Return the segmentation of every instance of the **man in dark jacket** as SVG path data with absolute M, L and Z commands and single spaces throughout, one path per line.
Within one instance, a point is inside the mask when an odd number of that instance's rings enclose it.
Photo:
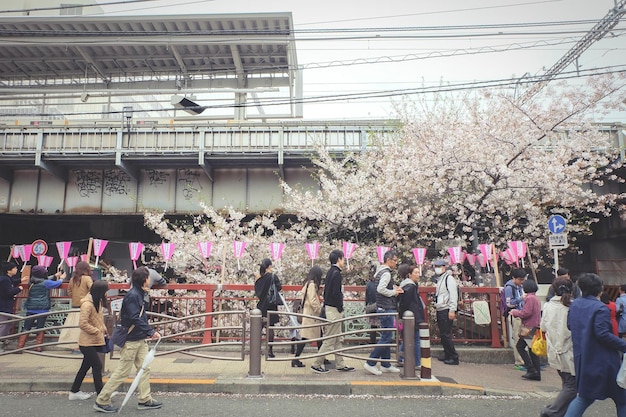
M 578 279 L 578 284 L 582 292 L 582 297 L 577 299 L 571 304 L 568 315 L 567 326 L 571 330 L 574 356 L 574 363 L 577 387 L 577 396 L 570 404 L 564 417 L 573 417 L 582 416 L 585 410 L 596 400 L 611 398 L 615 402 L 618 416 L 626 416 L 626 391 L 618 386 L 616 382 L 616 377 L 621 364 L 620 352 L 626 352 L 626 342 L 613 334 L 609 308 L 597 298 L 603 287 L 602 280 L 594 273 L 585 273 Z
M 15 298 L 24 287 L 15 285 L 14 278 L 17 274 L 18 265 L 13 262 L 3 262 L 0 268 L 0 312 L 10 314 L 14 314 L 14 308 Z M 10 325 L 5 323 L 10 317 L 0 315 L 0 337 L 9 335 Z M 2 340 L 0 347 L 0 351 L 4 350 L 9 340 Z
M 121 351 L 120 358 L 120 363 L 98 396 L 94 407 L 96 411 L 107 413 L 117 412 L 118 408 L 111 406 L 111 395 L 120 386 L 130 373 L 135 365 L 138 371 L 149 350 L 145 338 L 159 339 L 161 335 L 149 326 L 147 312 L 149 308 L 149 273 L 148 268 L 143 266 L 134 270 L 132 274 L 132 287 L 124 298 L 120 314 L 121 324 L 129 328 L 127 340 Z M 149 380 L 150 370 L 149 366 L 144 371 L 138 385 L 138 410 L 160 409 L 163 404 L 152 399 Z
M 342 328 L 342 322 L 338 321 L 343 318 L 343 304 L 342 281 L 341 269 L 344 266 L 345 260 L 343 251 L 337 249 L 330 252 L 329 259 L 331 266 L 325 278 L 324 297 L 324 306 L 326 317 L 330 322 L 326 325 L 326 336 L 332 336 L 341 334 Z M 326 373 L 330 371 L 324 367 L 324 362 L 325 358 L 324 353 L 342 348 L 341 338 L 337 336 L 324 341 L 319 352 L 321 356 L 318 356 L 311 368 L 315 373 Z M 346 365 L 344 359 L 341 355 L 335 354 L 335 358 L 336 370 L 346 372 L 354 371 L 354 368 Z

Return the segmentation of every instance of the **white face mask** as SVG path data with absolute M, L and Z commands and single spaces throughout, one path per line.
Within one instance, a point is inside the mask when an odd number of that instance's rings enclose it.
M 443 274 L 445 270 L 443 270 L 445 269 L 441 267 L 437 267 L 434 269 L 435 273 L 435 274 L 439 275 Z

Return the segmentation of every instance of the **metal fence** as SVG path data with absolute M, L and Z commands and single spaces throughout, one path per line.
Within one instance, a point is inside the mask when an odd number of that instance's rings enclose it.
M 173 349 L 186 350 L 214 345 L 225 346 L 237 346 L 243 354 L 244 345 L 249 341 L 249 311 L 257 306 L 253 285 L 179 284 L 170 284 L 166 290 L 153 290 L 151 298 L 150 319 L 153 325 L 163 336 L 165 341 L 181 345 Z M 503 321 L 499 311 L 499 288 L 481 287 L 461 287 L 463 301 L 460 306 L 453 334 L 456 344 L 487 346 L 497 348 L 504 345 L 501 325 Z M 345 345 L 361 345 L 369 342 L 369 326 L 364 309 L 365 286 L 344 286 L 345 317 L 343 321 Z M 58 345 L 58 336 L 66 316 L 70 311 L 66 291 L 67 283 L 58 289 L 52 290 L 53 305 L 46 322 L 46 345 L 51 346 Z M 433 303 L 434 286 L 421 286 L 419 291 L 424 303 L 432 341 L 438 344 L 439 336 L 435 320 L 436 314 Z M 488 302 L 491 323 L 478 325 L 474 319 L 473 303 L 479 300 Z M 290 340 L 288 317 L 283 306 L 278 308 L 281 321 L 277 326 L 276 340 L 279 344 Z M 4 340 L 19 336 L 23 319 L 22 303 L 27 295 L 25 291 L 18 296 L 15 305 L 14 332 Z M 301 287 L 285 285 L 283 291 L 287 304 L 292 303 Z M 119 293 L 109 298 L 120 298 L 129 287 L 125 284 L 110 283 L 110 288 Z

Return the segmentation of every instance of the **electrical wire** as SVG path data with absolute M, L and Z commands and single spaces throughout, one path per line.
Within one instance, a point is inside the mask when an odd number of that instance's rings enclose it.
M 113 1 L 104 3 L 84 4 L 64 4 L 57 6 L 22 9 L 0 10 L 0 14 L 13 13 L 35 12 L 42 11 L 51 11 L 58 10 L 73 9 L 79 7 L 83 8 L 90 7 L 99 7 L 105 5 L 122 5 L 134 3 L 150 2 L 159 0 L 124 0 L 120 1 Z
M 414 88 L 396 89 L 345 94 L 334 94 L 319 96 L 305 97 L 301 99 L 268 98 L 258 100 L 252 103 L 198 106 L 197 109 L 253 108 L 260 105 L 265 106 L 282 106 L 295 104 L 318 103 L 328 103 L 345 101 L 366 100 L 372 98 L 383 98 L 429 94 L 446 93 L 462 91 L 510 87 L 533 84 L 541 80 L 541 76 L 528 76 L 523 78 L 507 79 L 500 79 L 431 86 L 425 86 Z M 553 79 L 555 80 L 564 80 L 611 74 L 626 73 L 626 66 L 620 65 L 592 69 L 563 72 Z M 123 109 L 106 112 L 80 112 L 64 113 L 64 116 L 87 116 L 122 115 Z M 34 113 L 28 117 L 49 117 L 58 115 L 51 113 Z M 2 114 L 6 117 L 26 116 L 24 114 Z M 164 108 L 158 111 L 174 111 L 179 109 L 173 108 Z M 132 110 L 133 113 L 146 113 L 145 109 Z

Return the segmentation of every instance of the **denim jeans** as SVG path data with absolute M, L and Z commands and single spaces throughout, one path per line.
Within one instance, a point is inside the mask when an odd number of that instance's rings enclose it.
M 417 367 L 421 366 L 421 353 L 420 338 L 419 329 L 417 328 L 415 329 L 414 340 L 414 346 L 415 366 Z M 404 342 L 402 342 L 400 346 L 400 352 L 404 352 Z
M 376 346 L 369 356 L 370 359 L 385 359 L 389 360 L 391 357 L 391 348 L 387 346 Z M 395 317 L 391 315 L 380 317 L 381 329 L 394 328 L 394 321 Z M 377 344 L 383 345 L 392 343 L 393 336 L 393 332 L 389 331 L 381 331 L 381 336 Z M 390 309 L 383 310 L 382 308 L 378 308 L 376 313 L 396 313 L 396 310 Z M 390 362 L 381 361 L 381 366 L 387 368 L 391 366 Z M 368 360 L 367 363 L 372 366 L 376 365 L 377 361 Z
M 581 417 L 585 411 L 595 400 L 581 397 L 577 396 L 570 404 L 564 417 Z M 617 417 L 626 417 L 626 404 L 620 405 L 616 405 L 617 413 Z

